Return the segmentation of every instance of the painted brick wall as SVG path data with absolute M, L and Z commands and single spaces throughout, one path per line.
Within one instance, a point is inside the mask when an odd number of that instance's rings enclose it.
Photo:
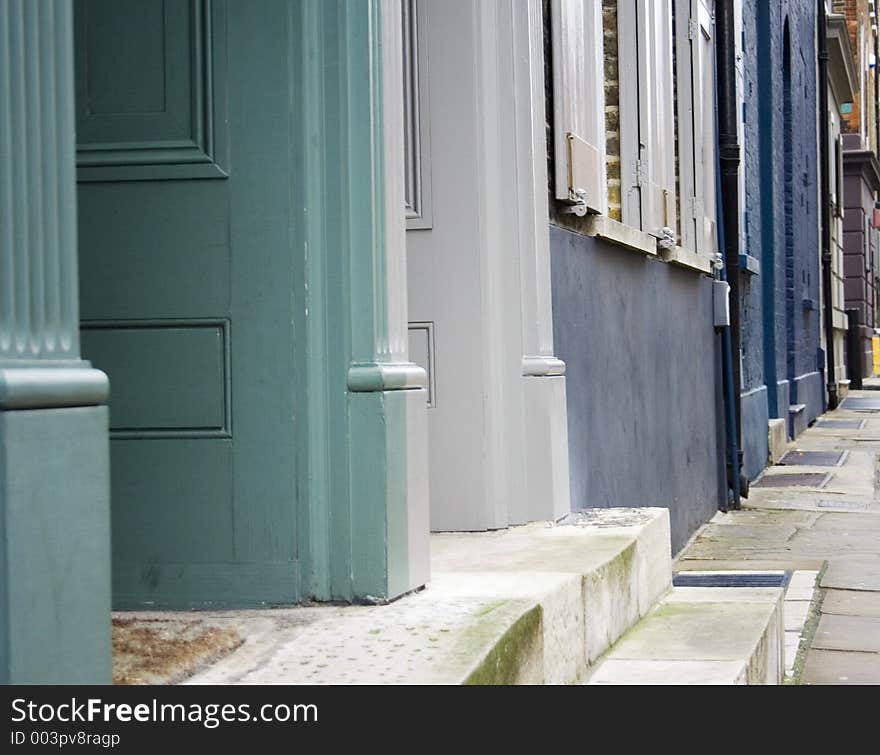
M 815 4 L 790 0 L 768 3 L 764 0 L 743 0 L 744 59 L 743 170 L 746 183 L 744 217 L 746 251 L 761 261 L 760 276 L 743 275 L 741 304 L 744 394 L 764 386 L 774 393 L 773 369 L 776 381 L 798 382 L 798 378 L 817 371 L 820 317 L 818 308 L 820 283 L 818 215 L 816 48 L 815 43 Z M 783 52 L 786 21 L 791 39 L 791 120 L 788 131 L 792 148 L 789 217 L 786 221 L 786 182 L 784 172 L 786 132 L 784 105 Z M 795 397 L 793 388 L 784 384 L 778 392 L 778 416 L 784 416 L 788 402 L 804 402 L 804 396 Z M 809 397 L 811 416 L 822 410 L 815 395 Z M 761 471 L 762 459 L 751 459 L 749 472 Z M 751 432 L 766 433 L 766 425 L 756 424 Z M 786 242 L 791 252 L 788 266 L 786 262 Z
M 721 405 L 720 349 L 712 320 L 712 283 L 708 278 L 585 235 L 584 219 L 561 214 L 550 187 L 550 235 L 555 353 L 567 363 L 566 382 L 572 507 L 665 506 L 670 510 L 673 549 L 677 550 L 718 508 L 724 494 L 723 436 L 719 438 Z M 617 76 L 616 0 L 603 0 L 605 27 L 606 115 L 610 216 L 620 219 L 620 178 Z M 545 76 L 552 83 L 548 14 L 550 2 L 545 2 Z M 548 161 L 552 170 L 552 88 L 548 85 Z

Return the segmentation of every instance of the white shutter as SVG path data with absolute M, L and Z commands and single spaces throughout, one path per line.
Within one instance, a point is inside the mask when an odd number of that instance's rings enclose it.
M 618 0 L 618 39 L 620 74 L 620 95 L 622 194 L 624 222 L 656 235 L 662 235 L 662 228 L 675 228 L 675 128 L 672 43 L 672 0 Z
M 676 0 L 676 40 L 678 87 L 678 137 L 681 238 L 682 246 L 698 253 L 713 254 L 717 251 L 715 220 L 716 208 L 716 156 L 715 152 L 714 59 L 712 0 Z
M 640 127 L 642 131 L 642 141 L 647 150 L 645 185 L 642 189 L 642 230 L 658 234 L 663 227 L 675 228 L 675 164 L 672 11 L 671 0 L 639 0 L 639 30 L 643 40 L 639 49 L 647 52 L 642 80 L 647 83 L 640 95 Z
M 601 0 L 552 0 L 551 9 L 554 121 L 555 195 L 560 200 L 572 203 L 584 203 L 591 212 L 605 213 L 607 205 L 605 150 L 604 58 Z

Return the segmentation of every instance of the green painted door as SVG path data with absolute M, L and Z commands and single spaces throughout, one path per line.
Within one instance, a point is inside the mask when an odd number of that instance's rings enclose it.
M 292 602 L 298 598 L 294 390 L 294 324 L 297 320 L 296 270 L 291 195 L 291 2 L 266 0 L 256 3 L 194 0 L 76 0 L 75 17 L 80 276 L 83 356 L 110 375 L 113 570 L 115 607 L 239 605 Z

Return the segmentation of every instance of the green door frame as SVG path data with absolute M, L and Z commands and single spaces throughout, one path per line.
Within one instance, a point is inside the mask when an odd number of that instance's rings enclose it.
M 304 412 L 301 448 L 301 523 L 304 596 L 318 599 L 387 600 L 423 585 L 428 578 L 426 374 L 408 359 L 403 180 L 401 36 L 400 4 L 394 0 L 303 0 L 299 5 L 298 60 L 302 62 L 293 111 L 302 115 L 292 123 L 302 149 L 293 171 L 293 191 L 304 209 L 300 235 L 302 290 L 306 291 L 306 316 L 299 335 L 307 348 L 297 383 Z

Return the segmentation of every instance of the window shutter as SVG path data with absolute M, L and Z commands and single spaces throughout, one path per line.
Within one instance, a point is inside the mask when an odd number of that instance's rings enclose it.
M 642 158 L 644 175 L 641 179 L 642 215 L 642 230 L 659 235 L 663 227 L 676 228 L 674 106 L 672 36 L 672 0 L 638 0 L 639 61 L 640 79 L 647 85 L 640 88 L 639 109 L 640 142 L 644 153 Z
M 710 0 L 676 0 L 676 43 L 678 86 L 679 185 L 681 193 L 681 238 L 684 247 L 703 254 L 714 254 L 717 250 L 715 219 L 716 188 L 714 82 L 714 32 Z
M 675 228 L 675 131 L 672 41 L 672 0 L 618 0 L 618 46 L 620 62 L 620 121 L 623 221 L 654 235 L 662 235 L 662 228 Z
M 607 205 L 605 150 L 604 64 L 601 0 L 552 0 L 551 9 L 554 114 L 555 196 L 562 201 L 583 205 L 592 212 L 605 213 Z

